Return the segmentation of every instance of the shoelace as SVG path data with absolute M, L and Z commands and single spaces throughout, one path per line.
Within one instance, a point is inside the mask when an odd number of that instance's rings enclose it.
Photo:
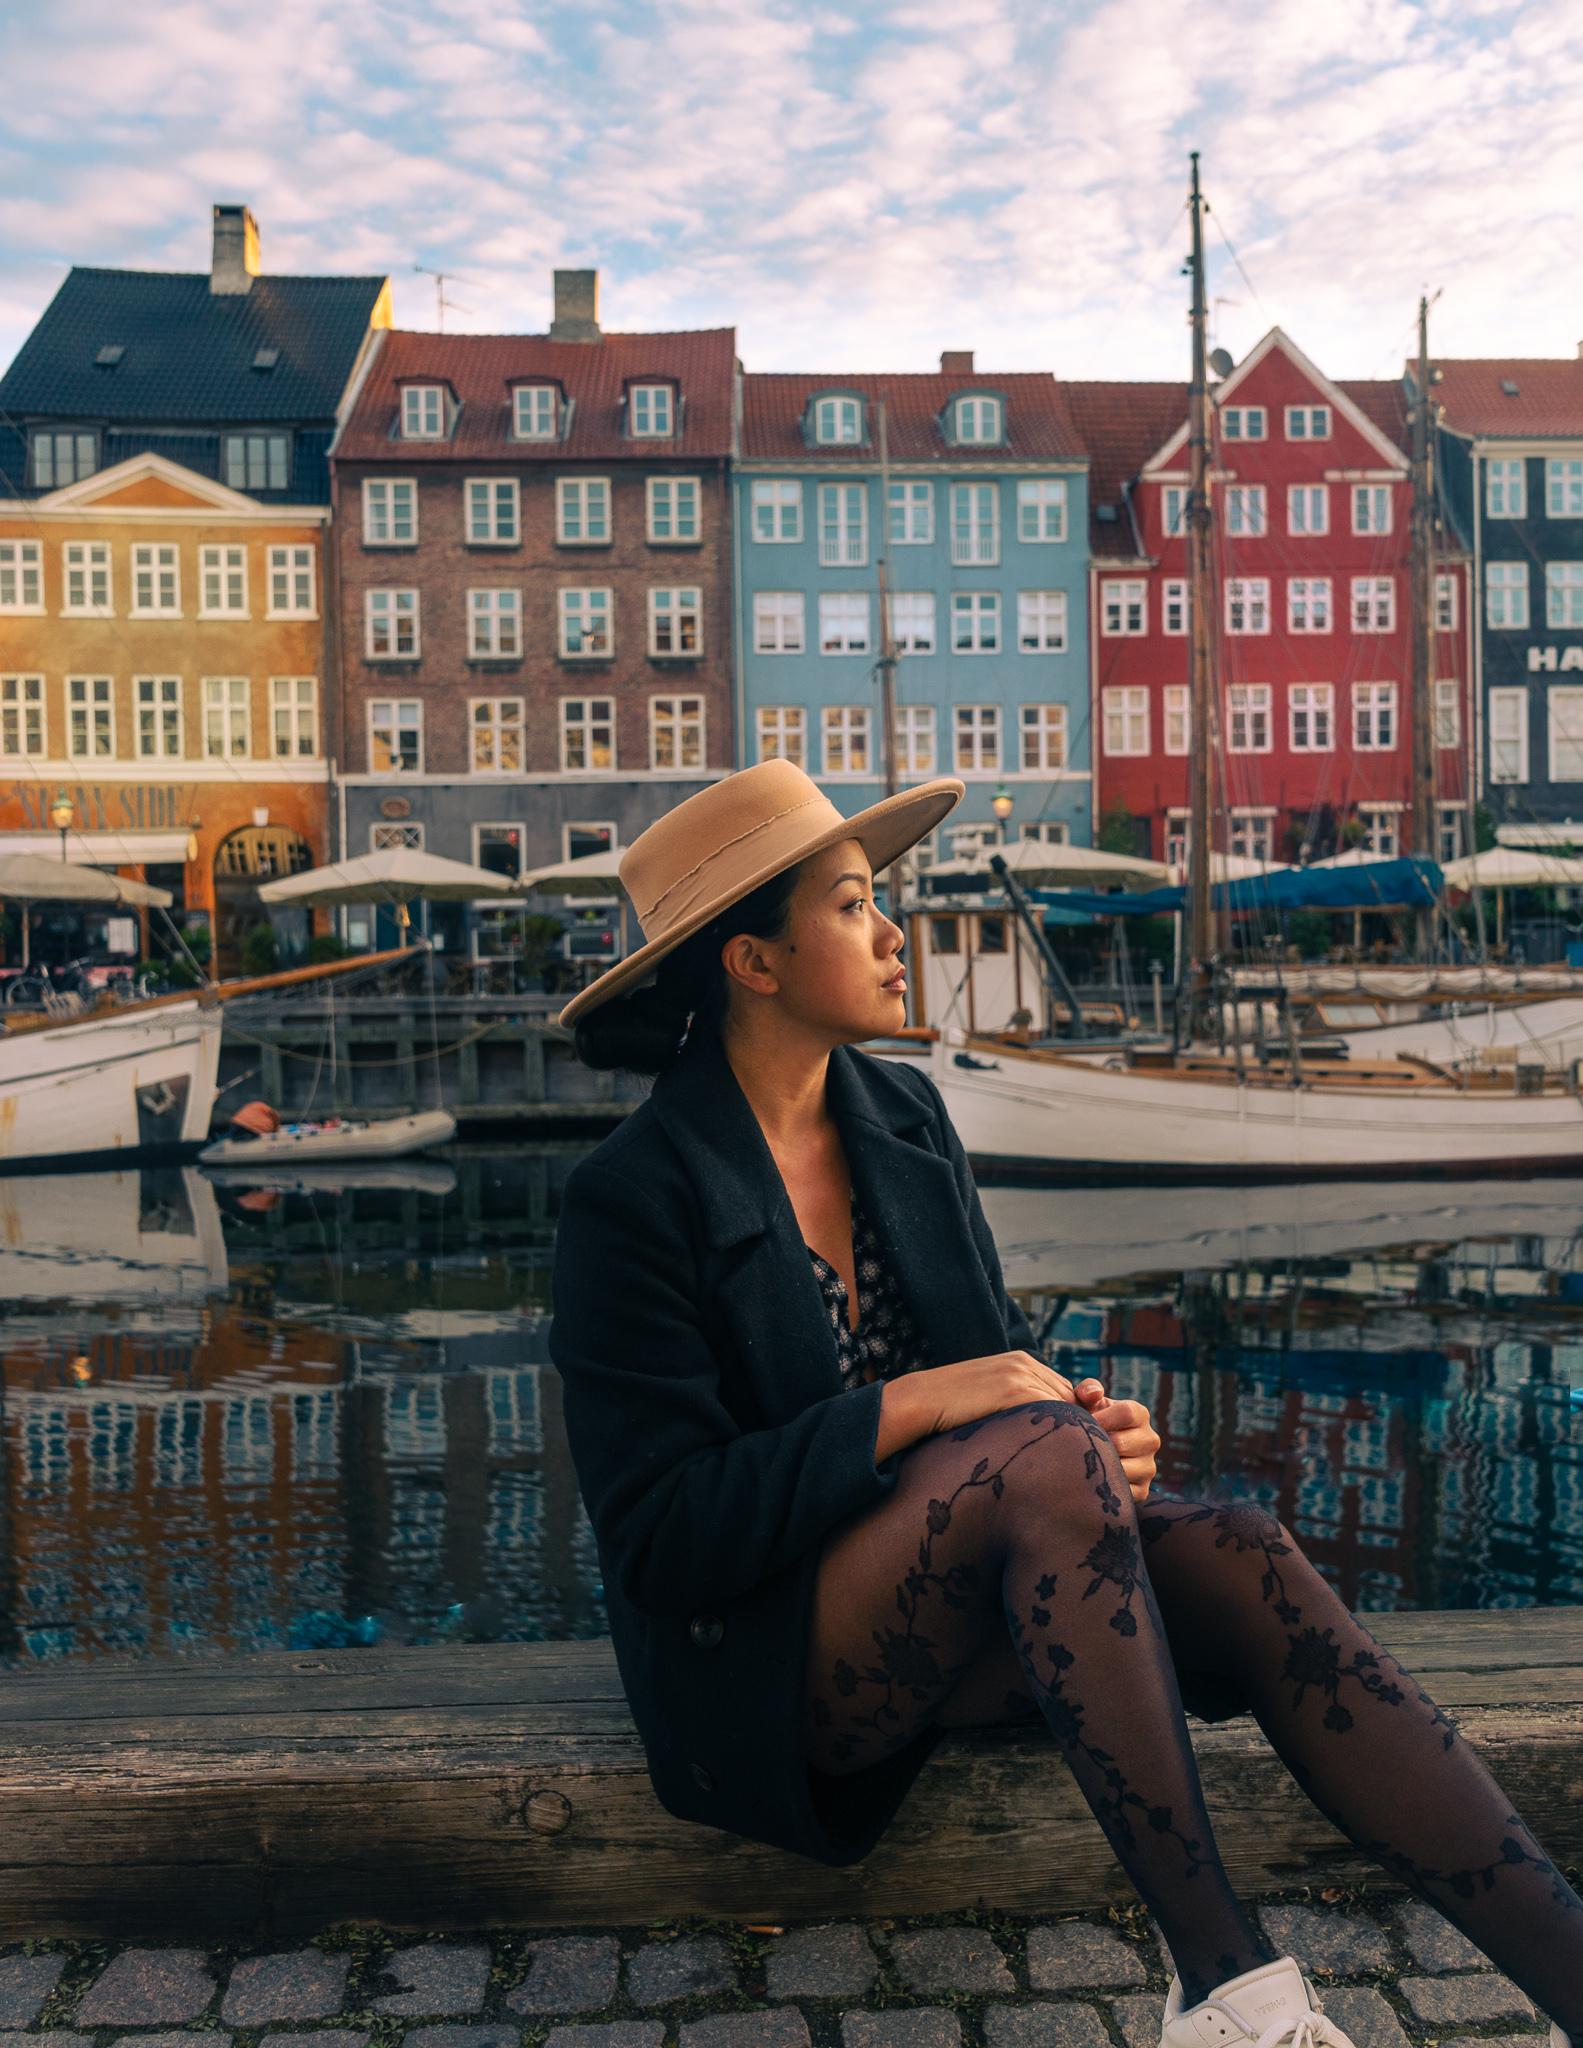
M 1291 2048 L 1352 2048 L 1348 2038 L 1337 2025 L 1321 2012 L 1308 2011 L 1293 2021 L 1277 2019 L 1258 2036 L 1255 2048 L 1283 2048 L 1289 2043 Z

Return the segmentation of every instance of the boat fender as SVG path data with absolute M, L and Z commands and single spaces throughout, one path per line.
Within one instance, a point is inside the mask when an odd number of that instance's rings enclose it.
M 959 1067 L 982 1070 L 990 1069 L 998 1070 L 1001 1062 L 991 1059 L 982 1059 L 965 1052 L 957 1052 L 954 1056 L 954 1064 Z

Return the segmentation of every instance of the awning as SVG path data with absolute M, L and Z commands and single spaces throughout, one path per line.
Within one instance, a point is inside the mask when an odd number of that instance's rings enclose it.
M 67 830 L 66 859 L 82 865 L 113 867 L 152 863 L 187 863 L 190 832 L 184 828 L 172 831 L 123 831 Z M 22 853 L 58 858 L 62 855 L 59 831 L 0 832 L 0 853 Z

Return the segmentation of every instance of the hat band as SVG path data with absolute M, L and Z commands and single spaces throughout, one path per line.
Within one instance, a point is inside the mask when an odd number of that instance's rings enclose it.
M 696 877 L 715 864 L 732 848 L 764 832 L 782 819 L 815 803 L 823 804 L 833 812 L 835 808 L 821 791 L 757 821 L 750 827 L 714 848 L 699 862 L 675 877 L 645 910 L 639 910 L 640 922 L 647 937 L 658 938 L 663 934 L 649 932 L 650 921 L 663 903 L 684 883 Z M 677 916 L 685 916 L 692 905 L 678 906 Z

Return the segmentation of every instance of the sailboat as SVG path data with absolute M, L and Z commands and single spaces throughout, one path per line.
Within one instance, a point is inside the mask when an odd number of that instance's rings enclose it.
M 1190 573 L 1189 638 L 1191 685 L 1187 972 L 1176 1009 L 1187 1030 L 1174 1048 L 1128 1043 L 1084 1049 L 1085 1025 L 1018 882 L 1001 856 L 988 861 L 1075 1029 L 1072 1040 L 1032 1042 L 1025 1033 L 992 1035 L 950 1024 L 917 1032 L 893 1056 L 926 1060 L 975 1170 L 1021 1177 L 1273 1180 L 1443 1173 L 1520 1173 L 1583 1166 L 1583 1101 L 1570 1073 L 1538 1063 L 1449 1068 L 1424 1058 L 1336 1059 L 1305 1052 L 1294 1028 L 1262 1059 L 1236 1041 L 1228 1053 L 1208 1048 L 1218 995 L 1212 970 L 1211 746 L 1217 725 L 1211 622 L 1215 617 L 1211 552 L 1208 372 L 1202 199 L 1195 151 L 1190 188 L 1193 368 L 1189 421 L 1190 481 L 1185 515 Z M 1427 521 L 1427 307 L 1420 305 L 1420 365 L 1414 426 L 1415 519 Z M 1426 751 L 1428 682 L 1415 660 L 1414 816 L 1429 814 Z M 1427 524 L 1418 569 L 1421 636 L 1426 630 Z

